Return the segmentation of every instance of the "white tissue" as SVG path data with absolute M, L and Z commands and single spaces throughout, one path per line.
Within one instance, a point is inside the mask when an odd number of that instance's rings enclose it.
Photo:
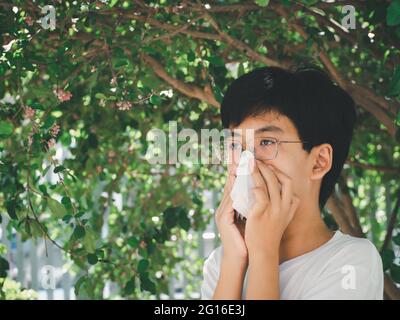
M 232 189 L 230 195 L 233 201 L 233 208 L 239 213 L 246 218 L 247 218 L 254 203 L 255 199 L 252 189 L 254 187 L 254 183 L 252 177 L 250 167 L 250 163 L 254 162 L 254 156 L 252 152 L 246 150 L 242 152 L 236 172 L 236 178 Z

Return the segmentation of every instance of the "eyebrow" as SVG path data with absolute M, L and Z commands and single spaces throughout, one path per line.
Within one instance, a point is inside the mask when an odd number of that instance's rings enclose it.
M 255 134 L 257 134 L 267 132 L 283 133 L 284 131 L 280 127 L 273 125 L 269 125 L 262 127 L 255 130 Z M 240 137 L 241 135 L 238 131 L 240 130 L 232 130 L 231 136 L 238 136 Z
M 274 125 L 267 125 L 269 126 L 265 126 L 256 130 L 255 131 L 256 135 L 257 133 L 270 132 L 281 133 L 285 132 L 279 127 Z

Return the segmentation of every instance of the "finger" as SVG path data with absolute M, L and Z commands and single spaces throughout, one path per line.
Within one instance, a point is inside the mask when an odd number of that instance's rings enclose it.
M 254 164 L 252 164 L 251 168 L 250 168 L 255 188 L 259 188 L 265 191 L 264 192 L 268 191 L 267 190 L 267 187 L 259 169 L 256 163 L 254 161 Z
M 233 214 L 234 210 L 233 209 L 233 203 L 232 199 L 230 195 L 233 185 L 235 178 L 235 176 L 231 175 L 227 175 L 224 190 L 223 196 L 219 207 L 217 211 L 216 212 L 216 217 L 219 218 L 224 215 L 227 214 Z
M 236 175 L 237 165 L 238 164 L 230 164 L 232 165 L 228 165 L 228 174 L 230 175 L 234 175 L 234 176 Z
M 256 187 L 252 189 L 255 199 L 254 205 L 250 211 L 249 217 L 252 216 L 257 216 L 262 215 L 268 204 L 268 199 L 263 189 L 259 187 Z
M 280 204 L 281 200 L 280 188 L 279 187 L 279 182 L 276 175 L 274 173 L 271 168 L 262 162 L 257 160 L 257 164 L 261 173 L 262 176 L 267 186 L 268 191 L 270 200 L 272 205 L 275 205 Z
M 233 202 L 229 194 L 227 196 L 225 195 L 222 200 L 219 207 L 216 211 L 215 215 L 217 220 L 222 219 L 220 218 L 231 215 L 234 215 Z
M 230 190 L 231 192 L 236 176 L 232 174 L 228 174 L 226 178 L 226 181 L 224 189 L 224 194 L 230 193 Z
M 290 208 L 291 201 L 293 196 L 293 188 L 292 179 L 287 175 L 277 168 L 272 166 L 272 170 L 275 174 L 278 180 L 282 187 L 281 193 L 282 203 L 286 208 Z
M 298 197 L 294 196 L 293 195 L 290 207 L 289 213 L 288 215 L 290 220 L 292 219 L 295 213 L 298 208 L 300 201 L 300 199 Z

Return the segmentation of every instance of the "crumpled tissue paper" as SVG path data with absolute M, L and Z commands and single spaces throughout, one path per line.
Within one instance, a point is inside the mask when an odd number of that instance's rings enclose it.
M 246 150 L 242 152 L 236 172 L 236 178 L 230 194 L 233 202 L 233 208 L 243 217 L 247 218 L 253 205 L 255 201 L 255 197 L 251 189 L 255 186 L 252 178 L 251 169 L 254 163 L 254 156 L 252 152 Z

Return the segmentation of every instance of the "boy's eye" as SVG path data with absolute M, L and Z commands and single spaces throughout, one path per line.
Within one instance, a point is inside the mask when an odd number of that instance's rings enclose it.
M 267 146 L 272 145 L 276 142 L 275 141 L 268 139 L 261 139 L 260 141 L 260 145 L 263 146 Z

